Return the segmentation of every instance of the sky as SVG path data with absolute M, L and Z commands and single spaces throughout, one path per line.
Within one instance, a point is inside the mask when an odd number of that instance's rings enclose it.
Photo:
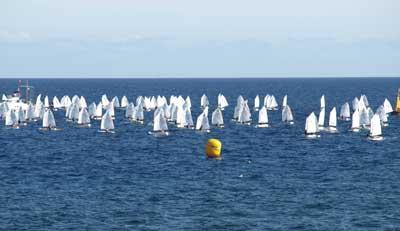
M 246 0 L 205 0 L 199 1 L 183 0 L 0 0 L 0 77 L 187 77 L 382 77 L 400 77 L 400 0 Z

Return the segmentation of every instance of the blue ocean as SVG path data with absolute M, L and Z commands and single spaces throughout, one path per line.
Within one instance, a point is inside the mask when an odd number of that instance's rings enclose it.
M 0 230 L 306 230 L 400 230 L 400 117 L 390 115 L 389 126 L 383 128 L 384 140 L 379 142 L 367 140 L 367 130 L 356 133 L 349 132 L 350 121 L 338 121 L 338 133 L 322 133 L 319 139 L 307 139 L 304 135 L 305 118 L 313 111 L 318 115 L 321 95 L 325 94 L 328 111 L 335 106 L 339 109 L 342 104 L 365 93 L 374 111 L 387 97 L 394 107 L 400 78 L 376 78 L 296 79 L 30 79 L 35 94 L 52 96 L 75 95 L 84 96 L 88 103 L 99 102 L 103 93 L 110 97 L 126 95 L 131 102 L 138 96 L 176 95 L 191 96 L 193 120 L 200 114 L 200 96 L 205 93 L 209 98 L 211 112 L 217 105 L 217 93 L 223 93 L 230 104 L 224 111 L 225 129 L 211 127 L 211 133 L 201 133 L 169 125 L 172 133 L 167 137 L 155 137 L 147 134 L 152 128 L 153 112 L 145 112 L 145 124 L 132 124 L 124 118 L 124 110 L 116 109 L 115 134 L 99 133 L 100 121 L 92 121 L 92 128 L 81 128 L 64 118 L 65 111 L 54 111 L 57 126 L 63 130 L 47 132 L 39 130 L 40 121 L 18 129 L 5 128 L 3 120 L 0 127 Z M 253 106 L 254 98 L 258 93 L 262 98 L 267 94 L 273 94 L 280 105 L 284 95 L 288 94 L 288 102 L 294 114 L 295 124 L 291 126 L 281 123 L 281 111 L 268 111 L 271 127 L 262 129 L 231 122 L 237 97 L 241 95 Z M 206 159 L 204 152 L 205 144 L 211 137 L 222 141 L 222 160 Z M 0 94 L 13 92 L 17 87 L 17 79 L 0 79 Z M 257 121 L 258 113 L 252 111 L 253 122 Z

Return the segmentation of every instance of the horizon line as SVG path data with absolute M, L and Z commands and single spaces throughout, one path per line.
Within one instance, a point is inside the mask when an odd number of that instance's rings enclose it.
M 193 77 L 171 76 L 164 76 L 166 77 L 158 76 L 144 76 L 140 77 L 130 76 L 123 77 L 125 76 L 86 76 L 82 77 L 76 76 L 52 76 L 54 77 L 46 76 L 0 76 L 0 79 L 344 79 L 349 78 L 347 79 L 366 78 L 400 78 L 400 76 L 325 76 L 327 77 L 321 76 L 298 76 L 276 77 L 241 77 L 229 76 L 231 77 L 226 76 L 220 77 L 199 76 Z

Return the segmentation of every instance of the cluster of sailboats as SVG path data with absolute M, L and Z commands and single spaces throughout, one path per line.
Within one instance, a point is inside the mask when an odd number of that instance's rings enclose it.
M 320 110 L 318 118 L 313 111 L 307 118 L 305 125 L 305 133 L 307 137 L 320 137 L 320 131 L 337 132 L 337 120 L 338 118 L 342 120 L 349 121 L 351 120 L 351 127 L 348 129 L 353 132 L 358 132 L 362 129 L 366 129 L 369 130 L 369 139 L 374 140 L 383 140 L 382 130 L 382 126 L 388 126 L 388 116 L 394 111 L 390 102 L 387 98 L 384 100 L 383 104 L 379 106 L 375 112 L 374 112 L 370 106 L 366 95 L 361 95 L 360 98 L 355 97 L 352 102 L 352 111 L 350 108 L 350 104 L 347 102 L 341 105 L 339 117 L 337 117 L 337 112 L 336 107 L 331 108 L 329 115 L 328 127 L 325 127 L 325 112 L 326 108 L 325 103 L 325 96 L 322 94 L 320 101 Z
M 153 111 L 153 129 L 148 133 L 156 135 L 169 135 L 169 127 L 172 123 L 178 128 L 194 129 L 200 131 L 209 132 L 212 126 L 219 128 L 224 128 L 224 109 L 230 105 L 223 94 L 218 95 L 217 106 L 211 114 L 211 126 L 208 120 L 210 105 L 207 95 L 203 94 L 200 100 L 201 111 L 194 123 L 191 110 L 192 106 L 191 98 L 172 95 L 168 99 L 164 96 L 140 96 L 130 103 L 126 96 L 121 97 L 121 102 L 116 95 L 110 101 L 104 93 L 98 103 L 94 102 L 88 105 L 84 96 L 74 95 L 71 99 L 67 94 L 59 100 L 55 95 L 51 101 L 47 95 L 42 100 L 42 95 L 37 96 L 35 104 L 31 102 L 24 102 L 17 97 L 8 97 L 3 95 L 0 105 L 0 117 L 4 119 L 6 126 L 17 128 L 32 121 L 42 121 L 42 130 L 57 130 L 56 120 L 52 111 L 65 110 L 65 119 L 82 127 L 90 127 L 93 120 L 100 120 L 100 132 L 114 132 L 115 109 L 124 110 L 125 118 L 134 123 L 144 124 L 145 112 Z M 318 137 L 322 131 L 337 132 L 337 119 L 351 121 L 350 131 L 357 132 L 361 129 L 369 129 L 369 137 L 374 140 L 382 139 L 382 126 L 388 126 L 388 115 L 394 111 L 389 100 L 385 99 L 382 105 L 374 112 L 369 105 L 367 95 L 361 95 L 360 98 L 355 97 L 352 103 L 352 108 L 348 102 L 341 105 L 339 117 L 335 106 L 330 110 L 328 124 L 325 128 L 325 113 L 326 109 L 325 98 L 323 94 L 320 100 L 320 110 L 318 118 L 313 111 L 307 118 L 305 125 L 305 133 L 307 137 Z M 254 126 L 258 128 L 270 127 L 268 112 L 278 110 L 279 106 L 274 95 L 266 95 L 262 100 L 258 94 L 254 99 L 254 108 L 250 109 L 248 101 L 241 95 L 237 98 L 234 110 L 233 121 L 239 124 L 250 125 L 252 121 L 251 111 L 258 114 L 258 121 Z M 281 114 L 282 122 L 290 125 L 295 123 L 291 107 L 288 104 L 288 98 L 286 94 L 282 101 Z

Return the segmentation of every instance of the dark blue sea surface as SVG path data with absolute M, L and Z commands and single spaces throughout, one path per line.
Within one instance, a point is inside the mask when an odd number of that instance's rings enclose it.
M 367 132 L 353 133 L 348 131 L 351 122 L 338 121 L 339 134 L 323 133 L 319 139 L 306 139 L 303 134 L 305 118 L 311 112 L 319 113 L 319 97 L 325 93 L 327 104 L 327 116 L 333 105 L 337 107 L 361 94 L 366 94 L 374 111 L 387 98 L 394 104 L 400 78 L 351 78 L 347 79 L 94 79 L 34 79 L 29 82 L 35 86 L 35 93 L 49 96 L 84 95 L 88 103 L 99 100 L 105 92 L 109 97 L 126 95 L 130 102 L 140 95 L 177 95 L 190 96 L 192 101 L 192 113 L 195 120 L 200 111 L 200 98 L 203 93 L 208 95 L 213 111 L 220 91 L 226 96 L 230 105 L 224 112 L 225 129 L 213 128 L 209 134 L 176 128 L 170 124 L 171 133 L 169 137 L 156 138 L 146 133 L 151 130 L 152 112 L 146 112 L 144 125 L 133 124 L 124 119 L 124 110 L 116 110 L 115 134 L 99 133 L 100 121 L 92 121 L 92 128 L 80 128 L 64 119 L 64 111 L 55 112 L 56 122 L 61 131 L 45 132 L 39 130 L 40 121 L 18 129 L 7 129 L 2 121 L 0 128 L 0 230 L 308 230 L 400 230 L 400 117 L 389 116 L 389 127 L 383 127 L 384 140 L 378 143 L 366 139 Z M 262 129 L 236 124 L 231 121 L 234 106 L 239 93 L 248 99 L 251 108 L 256 95 L 274 94 L 280 104 L 285 93 L 294 113 L 295 125 L 289 126 L 280 122 L 281 111 L 268 111 L 272 127 Z M 223 145 L 223 160 L 206 160 L 203 147 L 209 138 L 219 138 Z M 3 78 L 0 82 L 0 93 L 10 93 L 16 89 L 17 81 Z M 258 114 L 253 112 L 252 117 L 256 122 Z

